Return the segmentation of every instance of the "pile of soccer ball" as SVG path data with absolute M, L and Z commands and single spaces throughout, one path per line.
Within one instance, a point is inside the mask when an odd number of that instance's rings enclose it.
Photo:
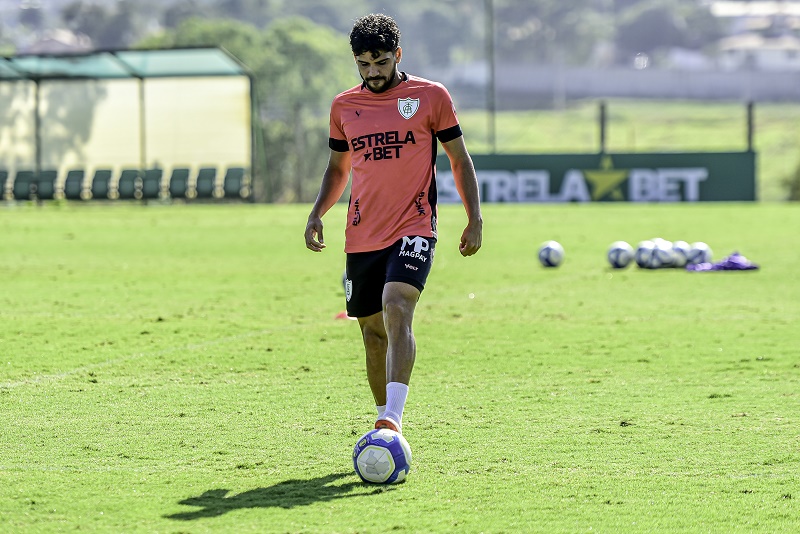
M 691 244 L 681 240 L 672 242 L 661 238 L 654 238 L 647 240 L 641 241 L 635 250 L 627 242 L 617 241 L 611 244 L 607 252 L 607 258 L 611 266 L 616 269 L 622 269 L 628 266 L 634 260 L 638 267 L 645 269 L 674 268 L 682 268 L 688 265 L 711 262 L 712 252 L 710 248 L 705 242 L 697 242 Z
M 696 242 L 690 245 L 687 241 L 676 241 L 672 242 L 661 238 L 655 238 L 641 241 L 635 249 L 628 243 L 624 241 L 614 241 L 607 250 L 607 260 L 614 269 L 622 269 L 634 262 L 641 268 L 648 269 L 671 268 L 682 268 L 688 265 L 711 262 L 712 252 L 709 246 L 703 242 Z M 551 240 L 543 243 L 538 250 L 538 258 L 543 267 L 558 267 L 563 262 L 565 254 L 563 246 L 556 241 Z

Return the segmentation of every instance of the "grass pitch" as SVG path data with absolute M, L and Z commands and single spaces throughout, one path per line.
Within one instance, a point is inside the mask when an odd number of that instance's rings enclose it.
M 305 250 L 302 238 L 308 206 L 21 206 L 0 208 L 0 349 L 0 476 L 0 531 L 9 532 L 726 532 L 788 532 L 800 530 L 800 460 L 798 431 L 800 378 L 800 284 L 796 282 L 800 206 L 771 204 L 604 205 L 485 205 L 485 245 L 477 257 L 461 258 L 456 247 L 465 219 L 461 206 L 443 206 L 435 264 L 414 321 L 419 351 L 403 427 L 414 454 L 408 482 L 394 487 L 366 486 L 353 474 L 350 455 L 355 439 L 369 429 L 374 418 L 356 322 L 333 319 L 345 306 L 341 287 L 344 210 L 340 205 L 325 217 L 328 249 L 320 255 Z M 737 250 L 763 267 L 757 272 L 611 271 L 605 260 L 605 249 L 613 240 L 637 241 L 654 237 L 708 242 L 718 259 Z M 535 259 L 539 243 L 556 239 L 566 248 L 566 262 L 557 269 L 542 269 Z

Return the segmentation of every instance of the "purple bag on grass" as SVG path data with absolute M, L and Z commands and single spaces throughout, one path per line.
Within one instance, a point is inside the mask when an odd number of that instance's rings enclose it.
M 691 264 L 686 266 L 687 271 L 693 271 L 697 272 L 704 271 L 730 271 L 753 270 L 759 269 L 758 265 L 751 262 L 746 258 L 735 251 L 731 255 L 716 263 L 709 263 Z

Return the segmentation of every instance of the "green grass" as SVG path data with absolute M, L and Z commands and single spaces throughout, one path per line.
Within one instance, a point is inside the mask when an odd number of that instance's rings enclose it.
M 345 305 L 341 287 L 343 206 L 326 216 L 328 250 L 318 255 L 305 250 L 301 238 L 309 206 L 24 206 L 0 209 L 0 349 L 0 478 L 0 532 L 587 532 L 791 532 L 800 529 L 799 355 L 800 285 L 796 283 L 800 206 L 763 203 L 682 205 L 485 205 L 485 245 L 478 255 L 464 260 L 456 251 L 464 217 L 461 206 L 443 206 L 437 258 L 415 319 L 418 353 L 403 429 L 415 455 L 408 482 L 386 488 L 363 485 L 352 472 L 350 448 L 374 420 L 357 324 L 333 318 Z M 689 273 L 677 270 L 609 270 L 604 257 L 606 245 L 619 238 L 634 243 L 651 236 L 709 242 L 717 259 L 737 249 L 763 267 L 755 273 Z M 559 269 L 543 269 L 535 260 L 536 247 L 547 238 L 561 241 L 568 257 Z
M 747 146 L 746 109 L 744 103 L 666 101 L 608 100 L 607 105 L 607 150 L 613 152 L 743 151 Z M 496 149 L 498 153 L 575 153 L 598 152 L 600 144 L 598 101 L 577 101 L 565 110 L 542 110 L 501 112 L 496 115 Z M 781 182 L 795 173 L 800 161 L 800 105 L 792 103 L 756 103 L 754 110 L 754 148 L 758 154 L 757 169 L 758 199 L 770 201 L 787 199 L 787 191 Z M 475 154 L 488 152 L 492 148 L 488 139 L 489 124 L 485 112 L 464 111 L 459 114 L 470 151 Z

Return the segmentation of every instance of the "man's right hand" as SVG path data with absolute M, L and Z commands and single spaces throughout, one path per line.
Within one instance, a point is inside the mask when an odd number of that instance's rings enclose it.
M 324 244 L 323 231 L 323 223 L 320 217 L 309 217 L 309 219 L 305 231 L 305 240 L 307 248 L 315 252 L 320 252 L 327 246 Z

